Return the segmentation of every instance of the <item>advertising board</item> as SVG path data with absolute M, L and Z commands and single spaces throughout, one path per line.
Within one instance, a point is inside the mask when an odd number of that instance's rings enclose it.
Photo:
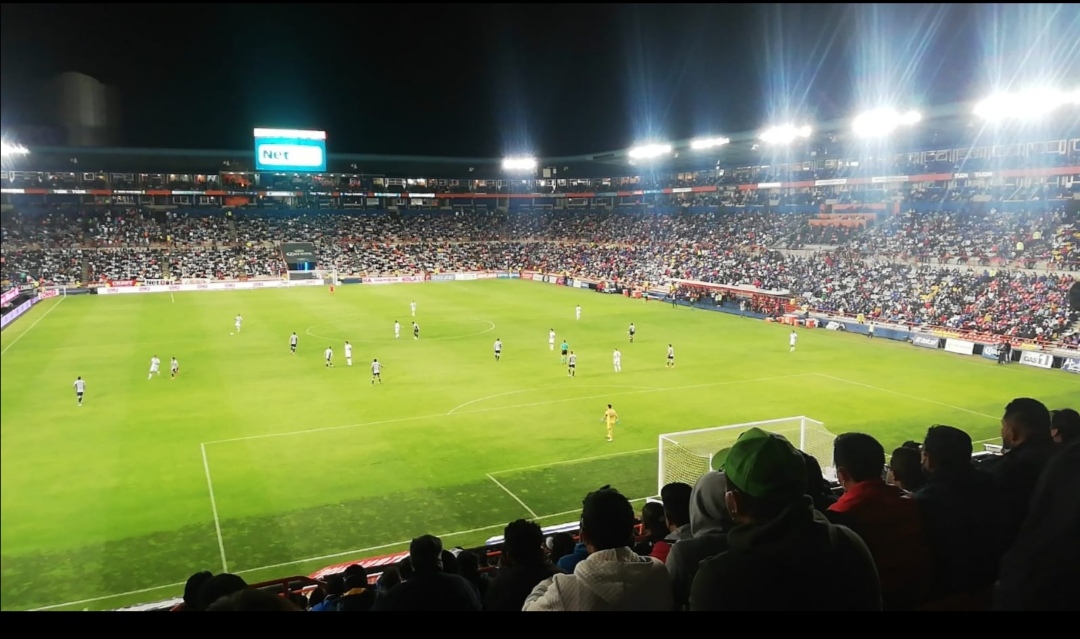
M 327 169 L 326 133 L 322 131 L 255 128 L 254 135 L 255 169 L 261 171 L 323 172 Z

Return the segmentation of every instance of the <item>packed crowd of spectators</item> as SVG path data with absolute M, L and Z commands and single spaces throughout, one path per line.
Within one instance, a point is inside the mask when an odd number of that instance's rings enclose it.
M 1050 341 L 1060 339 L 1078 317 L 1068 309 L 1067 293 L 1072 277 L 1009 269 L 1041 263 L 1067 270 L 1080 268 L 1080 219 L 1061 208 L 1020 212 L 974 211 L 901 212 L 861 226 L 812 225 L 817 214 L 748 211 L 734 214 L 698 207 L 659 213 L 638 206 L 609 210 L 459 210 L 412 214 L 397 212 L 242 210 L 226 213 L 124 209 L 48 209 L 6 213 L 3 219 L 3 279 L 16 282 L 34 279 L 69 285 L 82 281 L 168 279 L 226 279 L 281 276 L 287 271 L 278 247 L 284 241 L 314 242 L 321 267 L 345 275 L 390 275 L 478 270 L 533 270 L 639 286 L 658 285 L 676 279 L 728 285 L 748 285 L 797 297 L 816 309 L 904 324 L 924 324 Z M 821 248 L 818 253 L 785 249 Z
M 537 523 L 521 519 L 507 524 L 496 565 L 488 566 L 489 552 L 445 548 L 439 538 L 428 534 L 412 540 L 407 557 L 374 577 L 359 563 L 324 579 L 318 586 L 280 596 L 251 586 L 234 574 L 197 573 L 188 580 L 181 609 L 188 611 L 879 611 L 948 610 L 985 611 L 1080 610 L 1074 582 L 1080 570 L 1080 546 L 1075 542 L 1080 520 L 1080 415 L 1073 409 L 1051 410 L 1033 398 L 1018 398 L 1006 405 L 1000 425 L 1004 454 L 979 456 L 968 433 L 948 425 L 930 426 L 922 442 L 907 442 L 888 455 L 880 441 L 865 433 L 846 433 L 835 438 L 832 454 L 839 486 L 829 486 L 817 461 L 781 436 L 752 427 L 713 458 L 720 470 L 706 473 L 694 484 L 668 483 L 657 502 L 646 503 L 638 512 L 619 491 L 607 485 L 584 496 L 578 539 L 565 532 L 546 539 Z

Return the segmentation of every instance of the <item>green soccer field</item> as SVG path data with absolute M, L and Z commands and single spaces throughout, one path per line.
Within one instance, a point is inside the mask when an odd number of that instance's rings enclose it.
M 1080 383 L 1058 370 L 1045 371 L 828 331 L 801 331 L 797 353 L 788 353 L 787 328 L 728 315 L 527 282 L 493 281 L 340 287 L 334 297 L 322 288 L 103 297 L 85 296 L 47 300 L 2 333 L 2 609 L 105 609 L 177 595 L 189 574 L 202 569 L 237 572 L 250 581 L 301 573 L 360 556 L 396 552 L 421 533 L 437 533 L 450 545 L 478 544 L 517 517 L 536 517 L 545 525 L 575 519 L 583 494 L 608 482 L 634 499 L 656 493 L 659 433 L 803 415 L 822 421 L 833 433 L 860 429 L 878 436 L 889 449 L 906 439 L 920 439 L 930 423 L 948 423 L 968 430 L 976 440 L 996 441 L 1002 407 L 1013 396 L 1035 396 L 1054 408 L 1075 402 Z M 577 378 L 571 378 L 546 343 L 550 327 L 579 354 Z M 607 442 L 601 416 L 610 401 L 622 417 L 613 443 Z M 409 300 L 417 301 L 421 339 L 414 342 L 409 328 Z M 85 406 L 77 407 L 71 384 L 80 375 L 88 382 Z M 383 384 L 372 386 L 369 364 L 375 356 L 384 363 Z M 163 375 L 148 380 L 149 358 L 161 357 Z M 664 367 L 667 343 L 676 347 L 677 367 Z M 169 379 L 168 361 L 174 355 L 182 365 L 179 378 Z M 345 366 L 343 340 L 355 345 L 353 367 Z M 623 372 L 612 372 L 613 348 L 623 351 Z M 298 354 L 290 355 L 287 338 L 295 330 L 300 338 Z M 322 353 L 334 347 L 336 368 L 325 369 Z M 636 342 L 629 345 L 625 330 L 632 320 L 639 327 Z M 505 342 L 502 362 L 493 361 L 494 339 Z M 232 335 L 235 314 L 245 317 L 242 332 Z M 402 321 L 402 339 L 393 339 L 393 320 Z M 581 303 L 584 317 L 575 322 L 574 305 Z

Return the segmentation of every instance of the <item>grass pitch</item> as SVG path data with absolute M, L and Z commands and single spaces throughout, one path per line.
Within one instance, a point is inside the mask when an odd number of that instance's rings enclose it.
M 878 436 L 888 448 L 923 435 L 928 424 L 949 423 L 968 430 L 977 441 L 997 438 L 1002 407 L 1013 396 L 1034 396 L 1054 408 L 1076 402 L 1080 382 L 1058 370 L 1047 371 L 833 332 L 801 330 L 797 353 L 788 353 L 787 328 L 727 315 L 520 281 L 338 287 L 336 297 L 321 289 L 74 297 L 45 301 L 2 334 L 2 569 L 0 609 L 104 609 L 177 595 L 189 573 L 204 569 L 238 572 L 250 581 L 312 571 L 329 563 L 404 549 L 410 537 L 438 533 L 450 545 L 479 543 L 518 517 L 535 517 L 548 524 L 574 519 L 584 493 L 608 482 L 635 499 L 655 494 L 658 433 L 802 415 L 822 421 L 834 433 L 860 429 Z M 572 379 L 546 343 L 549 327 L 579 355 L 577 377 Z M 609 401 L 622 416 L 613 443 L 607 443 L 600 417 Z M 88 383 L 85 405 L 78 409 L 71 383 L 80 374 Z M 409 301 L 417 301 L 421 340 L 411 338 Z M 384 384 L 371 386 L 370 361 L 382 361 Z M 149 358 L 161 357 L 163 375 L 148 381 Z M 614 374 L 610 355 L 617 346 L 623 353 L 623 372 Z M 323 368 L 323 349 L 334 347 L 336 368 Z M 677 366 L 665 369 L 666 345 L 675 345 Z M 354 344 L 353 367 L 345 366 L 343 341 Z M 287 338 L 295 330 L 300 338 L 298 354 L 290 355 Z M 181 376 L 169 380 L 168 361 L 177 356 Z M 494 362 L 494 339 L 504 341 L 503 361 Z M 235 314 L 245 317 L 242 332 L 232 335 Z M 629 322 L 637 323 L 637 341 L 628 344 Z M 401 339 L 393 339 L 393 320 L 402 322 Z

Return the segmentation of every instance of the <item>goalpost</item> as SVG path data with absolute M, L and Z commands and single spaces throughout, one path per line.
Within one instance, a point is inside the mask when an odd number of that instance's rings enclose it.
M 833 441 L 836 436 L 828 431 L 821 422 L 802 416 L 663 434 L 659 436 L 658 495 L 664 485 L 674 482 L 682 482 L 694 486 L 700 477 L 712 469 L 712 459 L 716 453 L 734 444 L 742 433 L 753 427 L 785 436 L 796 448 L 816 458 L 827 480 L 835 482 L 835 470 L 833 462 Z

